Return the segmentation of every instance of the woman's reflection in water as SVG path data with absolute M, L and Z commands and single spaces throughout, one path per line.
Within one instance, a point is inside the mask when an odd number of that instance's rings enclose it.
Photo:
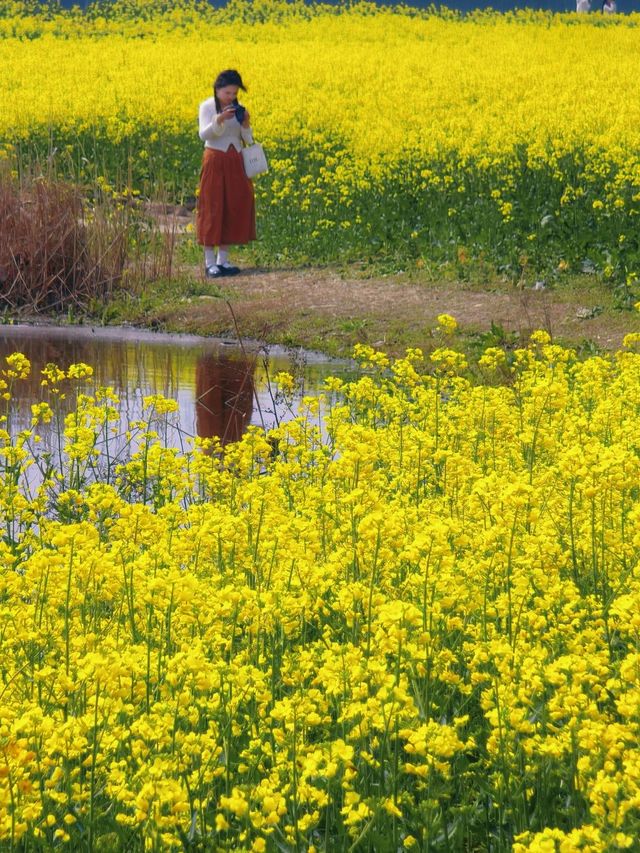
M 253 407 L 255 361 L 244 358 L 234 358 L 224 355 L 206 354 L 199 357 L 196 366 L 196 428 L 198 436 L 202 438 L 218 437 L 223 445 L 240 439 L 246 427 L 250 423 Z

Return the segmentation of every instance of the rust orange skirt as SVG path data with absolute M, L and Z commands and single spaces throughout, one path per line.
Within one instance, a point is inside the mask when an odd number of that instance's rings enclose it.
M 205 148 L 200 176 L 198 205 L 196 216 L 196 230 L 198 243 L 210 247 L 231 244 L 245 244 L 256 239 L 255 214 L 255 202 L 252 182 L 245 175 L 242 154 L 231 145 L 226 152 Z

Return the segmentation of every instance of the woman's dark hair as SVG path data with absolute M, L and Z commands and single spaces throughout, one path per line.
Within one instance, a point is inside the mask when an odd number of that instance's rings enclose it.
M 218 90 L 227 86 L 236 86 L 246 92 L 246 87 L 243 82 L 239 72 L 233 69 L 228 69 L 219 73 L 213 84 L 216 109 L 219 113 L 220 109 L 220 105 L 217 96 L 217 90 Z

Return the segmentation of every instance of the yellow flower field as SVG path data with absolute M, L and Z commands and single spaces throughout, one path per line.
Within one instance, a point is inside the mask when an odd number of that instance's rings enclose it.
M 521 350 L 487 349 L 471 371 L 455 345 L 456 321 L 442 314 L 431 355 L 413 349 L 396 362 L 365 346 L 357 349 L 363 372 L 357 381 L 327 380 L 324 396 L 305 400 L 302 416 L 269 432 L 252 427 L 236 445 L 204 440 L 182 453 L 159 440 L 177 404 L 156 395 L 145 400 L 145 418 L 128 426 L 129 457 L 113 457 L 121 403 L 110 388 L 83 391 L 89 365 L 49 365 L 37 379 L 43 390 L 29 429 L 16 428 L 14 398 L 32 367 L 19 352 L 0 364 L 0 849 L 20 851 L 399 851 L 608 851 L 636 849 L 640 835 L 640 338 L 630 334 L 619 353 L 580 360 L 538 331 Z M 40 169 L 72 177 L 94 198 L 134 191 L 177 199 L 195 194 L 201 152 L 196 113 L 219 69 L 238 66 L 249 85 L 246 101 L 272 170 L 256 182 L 260 220 L 258 255 L 300 261 L 369 259 L 435 270 L 478 263 L 517 278 L 589 268 L 611 280 L 623 302 L 633 302 L 639 272 L 640 124 L 638 16 L 477 15 L 467 17 L 357 5 L 337 9 L 276 2 L 234 2 L 220 11 L 198 3 L 124 2 L 65 12 L 0 1 L 0 180 L 15 180 Z M 279 375 L 280 394 L 292 394 L 292 377 Z
M 11 438 L 12 394 L 29 375 L 30 363 L 17 353 L 2 366 L 0 644 L 0 842 L 5 850 L 423 850 L 604 851 L 634 849 L 640 832 L 640 571 L 640 440 L 640 359 L 637 336 L 627 336 L 624 352 L 580 361 L 536 331 L 528 347 L 508 353 L 492 347 L 480 358 L 481 382 L 464 379 L 465 360 L 454 348 L 456 321 L 443 314 L 436 334 L 441 343 L 427 360 L 417 349 L 395 362 L 364 346 L 357 350 L 364 374 L 352 383 L 328 379 L 324 398 L 307 399 L 305 414 L 267 434 L 252 427 L 240 443 L 221 448 L 213 442 L 184 454 L 162 447 L 156 433 L 176 404 L 157 396 L 145 400 L 147 419 L 131 425 L 131 460 L 114 466 L 108 453 L 112 424 L 119 424 L 118 400 L 105 388 L 88 396 L 73 390 L 92 370 L 83 364 L 44 370 L 42 403 L 33 407 L 33 426 Z M 53 423 L 60 434 L 60 454 L 39 452 L 38 435 Z M 24 471 L 41 471 L 37 490 L 22 491 Z M 75 411 L 61 414 L 75 394 Z M 280 376 L 283 394 L 292 383 Z
M 162 15 L 160 4 L 115 3 L 115 10 L 42 16 L 14 13 L 19 4 L 8 4 L 0 21 L 0 50 L 5 96 L 0 102 L 0 133 L 6 157 L 28 164 L 37 156 L 91 183 L 99 176 L 118 186 L 131 183 L 149 193 L 194 194 L 201 150 L 196 125 L 198 103 L 211 94 L 211 81 L 222 67 L 239 67 L 250 87 L 246 100 L 256 132 L 270 153 L 272 172 L 257 183 L 263 252 L 305 259 L 395 257 L 402 263 L 444 263 L 464 255 L 485 260 L 515 276 L 530 268 L 549 272 L 590 263 L 624 289 L 636 280 L 639 252 L 635 219 L 640 209 L 640 102 L 637 89 L 640 61 L 636 47 L 638 16 L 512 15 L 479 14 L 465 18 L 407 11 L 378 10 L 366 3 L 339 10 L 282 3 L 235 4 L 218 11 L 182 4 Z

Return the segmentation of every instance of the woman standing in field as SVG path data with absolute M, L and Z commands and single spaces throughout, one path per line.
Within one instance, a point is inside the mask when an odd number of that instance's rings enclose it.
M 199 110 L 199 135 L 205 144 L 200 180 L 196 224 L 197 240 L 204 247 L 205 263 L 205 274 L 209 279 L 238 274 L 240 270 L 229 262 L 229 244 L 245 244 L 255 239 L 255 205 L 252 182 L 246 177 L 241 151 L 243 142 L 251 144 L 253 140 L 249 114 L 237 101 L 238 91 L 246 90 L 239 72 L 230 69 L 220 73 L 214 83 L 214 96 L 201 103 Z

